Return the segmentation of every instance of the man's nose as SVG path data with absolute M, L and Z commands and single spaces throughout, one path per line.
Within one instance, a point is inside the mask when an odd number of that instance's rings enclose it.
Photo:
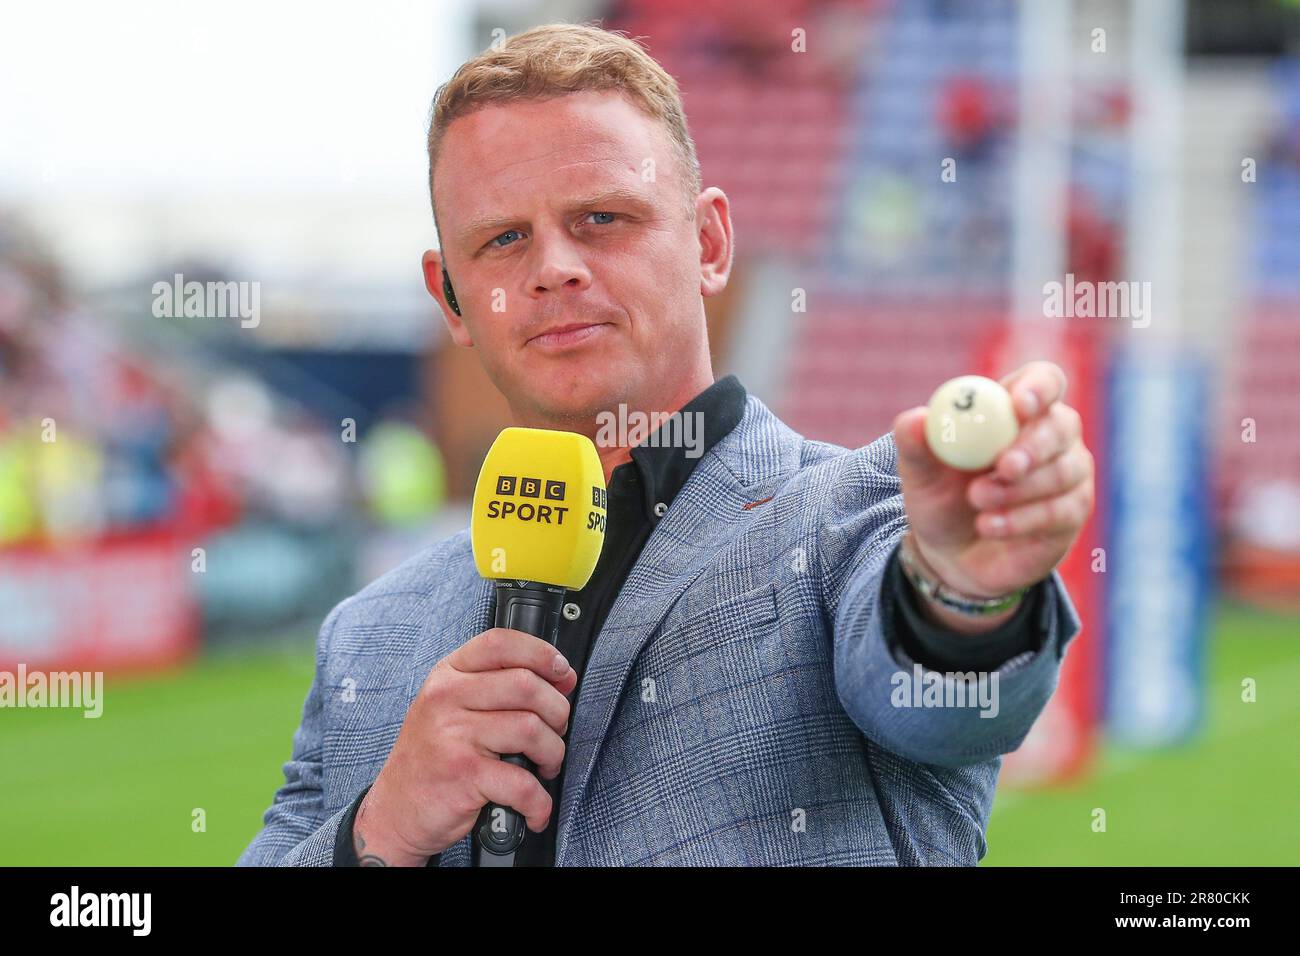
M 537 236 L 533 248 L 535 263 L 529 286 L 531 293 L 535 296 L 547 291 L 556 292 L 567 287 L 571 291 L 583 291 L 591 285 L 591 274 L 569 236 L 551 235 Z

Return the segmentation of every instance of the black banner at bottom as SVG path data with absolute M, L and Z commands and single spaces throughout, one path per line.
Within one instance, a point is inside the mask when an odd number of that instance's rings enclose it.
M 365 870 L 77 868 L 0 868 L 0 916 L 7 940 L 50 934 L 118 941 L 153 939 L 210 943 L 345 941 L 396 944 L 391 931 L 404 928 L 461 932 L 476 923 L 499 940 L 503 931 L 523 939 L 553 940 L 612 918 L 624 928 L 614 939 L 653 940 L 659 931 L 673 933 L 663 944 L 679 946 L 683 932 L 695 937 L 769 930 L 784 923 L 792 932 L 888 929 L 947 945 L 962 930 L 983 934 L 1042 925 L 1052 928 L 1054 942 L 1094 936 L 1197 935 L 1229 945 L 1243 933 L 1286 926 L 1295 878 L 1294 869 L 1004 869 L 776 870 L 756 869 L 598 870 L 564 869 L 509 873 L 468 870 L 416 870 L 406 875 Z

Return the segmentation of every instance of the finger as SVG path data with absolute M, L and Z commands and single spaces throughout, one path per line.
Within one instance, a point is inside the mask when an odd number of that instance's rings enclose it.
M 1067 494 L 1032 502 L 1007 509 L 980 512 L 976 518 L 976 529 L 979 534 L 992 538 L 1004 538 L 1025 535 L 1046 535 L 1078 532 L 1086 520 L 1092 505 L 1092 483 L 1086 482 Z
M 513 809 L 524 817 L 530 830 L 540 833 L 544 830 L 552 810 L 552 799 L 536 776 L 524 769 L 495 758 L 483 758 L 476 771 L 475 783 L 485 803 L 493 803 Z
M 548 642 L 532 635 L 511 629 L 494 627 L 477 635 L 448 656 L 447 660 L 458 670 L 465 672 L 479 672 L 507 668 L 527 668 L 548 681 L 563 679 L 570 668 L 567 660 Z
M 1016 481 L 1009 483 L 987 474 L 974 479 L 967 487 L 967 500 L 977 511 L 1001 508 L 1064 494 L 1092 476 L 1093 462 L 1092 455 L 1081 442 L 1076 442 L 1071 449 L 1034 469 Z
M 567 697 L 551 684 L 523 667 L 483 672 L 475 675 L 473 681 L 460 698 L 464 707 L 472 711 L 532 711 L 558 734 L 563 734 L 569 720 L 571 706 Z
M 1067 405 L 1055 402 L 1046 414 L 1024 424 L 1012 445 L 999 454 L 993 469 L 995 475 L 1006 482 L 1017 481 L 1035 468 L 1049 462 L 1079 441 L 1082 431 L 1081 419 L 1077 411 Z
M 570 696 L 576 688 L 578 681 L 578 676 L 574 668 L 570 665 L 562 678 L 556 679 L 548 679 L 554 688 L 562 695 L 566 697 Z
M 1041 360 L 1037 360 L 1025 364 L 1000 381 L 1010 394 L 1020 422 L 1028 421 L 1064 397 L 1068 381 L 1063 369 L 1054 363 Z
M 921 486 L 940 478 L 949 471 L 948 467 L 936 457 L 930 449 L 925 437 L 925 426 L 928 410 L 927 406 L 916 406 L 901 413 L 894 419 L 893 430 L 898 459 L 897 470 L 900 477 L 907 477 L 910 486 Z
M 489 713 L 475 715 L 472 724 L 471 738 L 482 748 L 494 755 L 521 753 L 537 767 L 542 778 L 551 779 L 558 775 L 563 764 L 565 745 L 560 735 L 532 711 L 494 711 Z

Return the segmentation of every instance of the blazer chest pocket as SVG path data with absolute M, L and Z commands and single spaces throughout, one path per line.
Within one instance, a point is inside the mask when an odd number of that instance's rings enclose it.
M 676 623 L 666 623 L 664 630 L 690 635 L 699 632 L 712 630 L 733 622 L 739 628 L 747 628 L 751 631 L 774 627 L 780 617 L 776 609 L 776 585 L 773 580 L 739 594 L 729 594 L 717 600 L 708 601 L 686 594 L 682 599 L 682 609 Z

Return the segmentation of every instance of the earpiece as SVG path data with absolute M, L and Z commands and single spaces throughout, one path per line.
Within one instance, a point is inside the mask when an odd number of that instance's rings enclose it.
M 458 317 L 462 314 L 459 306 L 447 271 L 444 266 L 442 270 L 443 286 L 443 290 L 449 306 Z

